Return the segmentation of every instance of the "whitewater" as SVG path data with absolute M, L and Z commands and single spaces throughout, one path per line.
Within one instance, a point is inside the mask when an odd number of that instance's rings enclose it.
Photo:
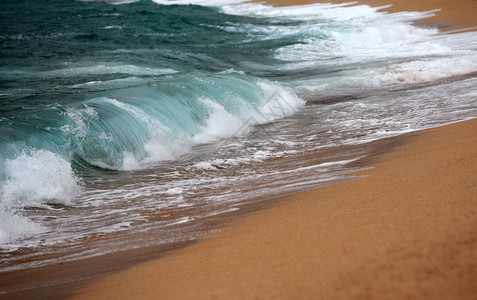
M 111 252 L 194 239 L 201 233 L 193 227 L 205 218 L 239 210 L 244 203 L 263 201 L 342 180 L 344 175 L 354 170 L 350 164 L 369 154 L 361 149 L 335 154 L 319 152 L 330 147 L 362 144 L 382 138 L 477 117 L 477 34 L 473 32 L 446 33 L 418 22 L 436 12 L 412 12 L 390 13 L 366 5 L 324 4 L 284 7 L 230 0 L 166 1 L 70 1 L 42 2 L 25 0 L 0 2 L 0 272 L 101 255 Z M 310 158 L 309 153 L 323 153 L 317 157 Z

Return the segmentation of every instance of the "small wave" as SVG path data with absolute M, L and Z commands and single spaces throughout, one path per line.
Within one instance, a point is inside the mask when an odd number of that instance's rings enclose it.
M 125 74 L 135 76 L 162 76 L 177 73 L 177 71 L 169 68 L 159 68 L 145 67 L 134 65 L 95 64 L 91 66 L 71 67 L 57 69 L 49 71 L 40 71 L 32 70 L 28 68 L 12 69 L 8 67 L 6 68 L 0 68 L 0 75 L 8 79 L 12 79 L 20 77 L 55 78 L 74 77 L 96 75 L 104 75 Z M 124 78 L 119 80 L 125 80 Z
M 277 7 L 266 4 L 250 2 L 238 5 L 225 5 L 221 8 L 224 13 L 235 15 L 241 15 L 276 18 L 289 18 L 308 21 L 313 20 L 322 20 L 357 21 L 365 19 L 369 20 L 376 17 L 379 7 L 372 7 L 365 5 L 359 5 L 349 6 L 350 3 L 337 4 L 323 3 L 318 3 L 306 5 L 302 5 L 281 7 Z
M 99 91 L 113 89 L 123 88 L 135 86 L 140 85 L 145 85 L 151 81 L 144 79 L 136 77 L 129 77 L 127 78 L 116 79 L 104 81 L 91 81 L 84 83 L 76 84 L 70 87 L 74 89 L 79 89 L 87 91 Z
M 94 66 L 84 67 L 75 67 L 55 70 L 42 73 L 48 76 L 68 76 L 91 75 L 98 75 L 117 74 L 144 75 L 149 75 L 156 76 L 176 73 L 177 71 L 171 69 L 165 68 L 156 68 L 144 67 L 133 65 L 117 65 L 99 64 Z
M 107 30 L 114 29 L 121 29 L 125 28 L 123 26 L 115 25 L 108 25 L 110 26 L 106 26 L 101 29 L 103 29 Z
M 84 2 L 100 2 L 107 3 L 115 5 L 129 4 L 132 3 L 138 2 L 141 0 L 77 0 L 75 1 Z
M 247 0 L 153 0 L 155 3 L 163 5 L 192 5 L 211 6 L 220 6 L 234 4 L 245 2 Z
M 389 84 L 415 83 L 428 82 L 453 76 L 476 72 L 477 70 L 477 53 L 470 53 L 457 56 L 427 60 L 414 61 L 400 64 L 392 65 L 382 70 L 382 78 Z

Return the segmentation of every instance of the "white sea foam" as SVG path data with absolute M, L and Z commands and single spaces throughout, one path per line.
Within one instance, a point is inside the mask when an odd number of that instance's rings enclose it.
M 304 106 L 305 102 L 292 91 L 281 86 L 277 83 L 266 82 L 262 81 L 259 84 L 265 100 L 259 111 L 252 117 L 257 123 L 262 124 L 270 122 L 297 113 Z
M 8 211 L 0 208 L 0 248 L 6 249 L 11 248 L 15 249 L 15 246 L 11 245 L 14 241 L 23 238 L 38 234 L 45 231 L 45 229 L 41 224 L 35 223 L 29 219 L 14 212 L 10 210 Z
M 341 89 L 372 88 L 378 87 L 429 82 L 454 76 L 469 74 L 477 71 L 477 51 L 462 50 L 444 57 L 437 57 L 433 56 L 403 63 L 390 64 L 384 67 L 353 70 L 344 70 L 337 74 L 324 78 L 316 78 L 302 81 L 296 84 L 296 89 L 302 92 L 323 93 L 332 93 Z
M 174 195 L 179 195 L 183 193 L 183 189 L 178 187 L 174 187 L 176 188 L 171 188 L 164 192 L 165 194 Z
M 163 5 L 189 5 L 189 4 L 205 6 L 220 6 L 229 4 L 233 4 L 240 3 L 245 1 L 247 0 L 153 0 L 155 3 Z
M 208 108 L 211 113 L 203 132 L 193 137 L 194 143 L 203 143 L 242 134 L 248 131 L 254 125 L 268 123 L 281 118 L 297 113 L 303 106 L 305 102 L 293 92 L 280 86 L 279 84 L 266 81 L 257 82 L 262 92 L 262 104 L 258 109 L 254 110 L 245 108 L 241 114 L 237 115 L 232 114 L 219 104 L 208 99 L 200 99 Z
M 72 170 L 70 163 L 57 154 L 44 150 L 33 150 L 19 156 L 14 159 L 6 160 L 5 165 L 5 175 L 6 179 L 2 182 L 0 187 L 1 193 L 1 202 L 3 207 L 40 206 L 45 203 L 55 203 L 70 204 L 75 197 L 80 193 L 81 189 L 77 179 Z
M 102 2 L 111 4 L 115 5 L 128 4 L 138 2 L 141 0 L 78 0 L 76 1 L 85 2 Z
M 115 25 L 108 25 L 110 26 L 106 26 L 101 29 L 105 29 L 108 30 L 113 29 L 121 29 L 125 28 L 123 26 Z
M 177 71 L 167 68 L 158 68 L 144 67 L 133 65 L 120 65 L 108 64 L 104 64 L 97 64 L 92 66 L 82 67 L 73 67 L 54 70 L 53 71 L 43 72 L 44 75 L 51 76 L 68 76 L 91 75 L 121 74 L 128 74 L 138 76 L 143 75 L 156 76 L 176 73 Z
M 227 168 L 231 167 L 235 167 L 240 165 L 252 161 L 249 159 L 213 159 L 211 160 L 203 161 L 196 163 L 192 166 L 187 168 L 187 169 L 192 170 L 215 170 Z
M 6 160 L 5 165 L 5 180 L 0 183 L 0 247 L 5 248 L 16 240 L 37 234 L 46 230 L 43 226 L 34 222 L 21 214 L 21 208 L 28 206 L 31 207 L 42 207 L 46 203 L 53 203 L 70 204 L 73 200 L 81 191 L 81 187 L 68 162 L 58 155 L 44 150 L 33 150 L 19 156 L 14 159 Z
M 151 81 L 142 78 L 134 77 L 130 77 L 126 78 L 116 79 L 104 81 L 91 81 L 84 83 L 72 85 L 71 88 L 78 89 L 82 89 L 88 91 L 95 91 L 124 88 L 136 86 L 141 85 L 145 85 Z
M 434 29 L 417 28 L 407 24 L 376 24 L 367 26 L 361 29 L 349 30 L 332 30 L 324 29 L 321 33 L 328 38 L 316 37 L 312 34 L 301 43 L 280 48 L 276 52 L 276 58 L 290 62 L 283 69 L 291 69 L 307 67 L 321 68 L 358 63 L 365 64 L 377 59 L 390 58 L 403 58 L 430 55 L 443 55 L 452 53 L 452 49 L 446 44 L 432 41 L 431 36 L 438 32 Z
M 383 69 L 381 75 L 384 81 L 388 84 L 415 83 L 426 82 L 449 77 L 462 74 L 477 72 L 477 52 L 471 52 L 466 55 L 464 54 L 457 56 L 442 58 L 422 60 L 399 64 L 392 65 L 387 68 Z
M 374 14 L 379 8 L 375 8 L 365 5 L 360 5 L 348 6 L 356 2 L 351 2 L 349 3 L 339 4 L 319 3 L 307 5 L 302 5 L 282 7 L 275 7 L 270 5 L 258 3 L 246 3 L 238 5 L 225 5 L 221 8 L 226 14 L 241 15 L 249 15 L 262 17 L 279 18 L 285 17 L 290 18 L 296 18 L 300 20 L 314 20 L 318 18 L 322 20 L 330 19 L 343 21 L 348 20 L 358 20 L 361 18 L 372 18 Z
M 190 151 L 191 145 L 189 136 L 184 135 L 184 140 L 172 141 L 174 140 L 169 140 L 163 137 L 159 137 L 159 133 L 156 133 L 156 138 L 152 138 L 144 144 L 144 148 L 148 156 L 143 159 L 137 159 L 131 152 L 123 152 L 123 170 L 136 170 L 143 169 L 162 161 L 168 161 L 176 159 L 177 157 Z
M 234 5 L 226 5 L 221 8 L 225 13 L 232 14 L 272 18 L 279 20 L 294 20 L 301 21 L 292 26 L 285 26 L 269 24 L 260 26 L 246 24 L 242 27 L 234 26 L 225 27 L 229 31 L 262 33 L 262 40 L 296 36 L 300 42 L 276 50 L 275 57 L 283 61 L 282 70 L 314 69 L 319 70 L 330 68 L 340 70 L 327 76 L 320 76 L 293 83 L 298 92 L 336 91 L 343 88 L 374 87 L 392 84 L 413 83 L 423 82 L 477 71 L 477 57 L 476 50 L 477 40 L 474 34 L 467 33 L 447 35 L 440 33 L 438 29 L 412 26 L 413 21 L 432 16 L 437 11 L 387 13 L 366 5 L 348 5 L 316 4 L 300 6 L 280 7 L 257 3 L 245 3 Z M 396 61 L 396 65 L 391 63 L 384 67 L 380 66 L 384 60 Z
M 312 92 L 335 91 L 341 88 L 374 87 L 392 84 L 415 83 L 430 81 L 451 76 L 469 73 L 477 71 L 476 36 L 471 33 L 452 34 L 444 35 L 435 28 L 424 28 L 411 25 L 413 21 L 429 17 L 438 11 L 388 13 L 379 11 L 375 8 L 364 5 L 348 5 L 317 4 L 287 7 L 274 7 L 266 4 L 247 3 L 243 4 L 223 6 L 223 11 L 230 14 L 247 15 L 304 21 L 292 26 L 258 26 L 230 27 L 225 30 L 258 32 L 264 35 L 263 39 L 290 36 L 304 36 L 299 43 L 277 49 L 275 57 L 288 63 L 281 65 L 283 70 L 336 68 L 342 66 L 340 71 L 325 77 L 317 77 L 299 82 L 294 85 L 299 92 Z M 398 63 L 379 68 L 379 60 L 396 60 Z M 399 63 L 404 60 L 411 62 Z
M 242 134 L 246 131 L 249 124 L 245 124 L 245 122 L 238 117 L 229 112 L 221 105 L 207 98 L 203 98 L 198 100 L 205 105 L 210 113 L 209 117 L 206 122 L 206 125 L 200 134 L 195 135 L 192 140 L 194 144 L 205 143 L 224 138 L 230 137 L 234 135 Z
M 213 165 L 215 164 L 212 162 L 198 162 L 200 163 L 196 163 L 194 166 L 195 169 L 204 170 L 217 170 L 217 167 Z

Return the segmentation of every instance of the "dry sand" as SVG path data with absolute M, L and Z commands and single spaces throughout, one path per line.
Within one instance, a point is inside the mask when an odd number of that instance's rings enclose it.
M 290 197 L 281 206 L 258 212 L 231 223 L 227 228 L 202 242 L 174 251 L 170 255 L 109 277 L 81 289 L 78 299 L 312 299 L 401 299 L 405 298 L 444 299 L 477 299 L 477 119 L 421 132 L 412 136 L 409 142 L 392 152 L 382 156 L 374 167 L 361 173 L 362 178 L 310 191 Z M 425 21 L 455 24 L 459 27 L 477 26 L 477 0 L 421 0 L 417 1 L 396 1 L 388 11 L 401 11 L 443 9 L 437 16 Z M 389 4 L 388 0 L 363 0 L 362 3 L 378 6 Z M 287 3 L 281 0 L 281 4 L 298 4 L 315 1 L 300 0 Z
M 175 251 L 170 255 L 112 276 L 86 287 L 78 299 L 347 299 L 477 299 L 477 119 L 420 132 L 396 150 L 381 157 L 379 162 L 371 169 L 361 172 L 362 178 L 314 190 L 293 196 L 279 206 L 259 212 L 234 222 L 221 232 L 203 242 Z

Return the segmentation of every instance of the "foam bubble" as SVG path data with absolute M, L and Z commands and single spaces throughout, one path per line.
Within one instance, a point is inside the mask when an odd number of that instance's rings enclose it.
M 219 6 L 244 2 L 246 0 L 153 0 L 155 3 L 163 5 L 186 5 L 193 4 L 191 5 L 211 6 Z
M 241 164 L 250 162 L 250 159 L 214 159 L 212 160 L 202 161 L 194 164 L 193 166 L 186 168 L 190 170 L 192 170 L 190 169 L 216 171 L 214 170 L 224 169 L 233 166 L 237 166 Z
M 24 153 L 14 159 L 6 160 L 5 165 L 5 179 L 0 185 L 0 247 L 7 248 L 16 240 L 38 234 L 46 230 L 43 226 L 29 219 L 21 214 L 21 208 L 26 206 L 35 207 L 39 207 L 47 203 L 55 203 L 70 204 L 73 200 L 81 191 L 81 187 L 71 168 L 70 163 L 58 155 L 48 151 L 42 150 L 33 150 L 28 153 Z
M 356 63 L 362 63 L 367 60 L 371 61 L 384 58 L 403 58 L 419 56 L 440 55 L 452 54 L 452 49 L 444 43 L 430 40 L 432 36 L 437 33 L 436 29 L 417 28 L 408 24 L 392 23 L 383 25 L 369 24 L 360 29 L 331 29 L 302 28 L 309 36 L 300 43 L 276 49 L 275 58 L 291 62 L 283 67 L 287 69 L 333 66 L 340 64 L 346 65 Z M 320 34 L 326 36 L 324 39 Z M 318 31 L 317 34 L 311 31 Z
M 383 78 L 388 84 L 415 83 L 426 82 L 449 77 L 461 74 L 465 74 L 477 71 L 477 53 L 470 53 L 466 55 L 428 60 L 414 61 L 400 64 L 392 65 L 383 70 Z
M 44 150 L 33 150 L 28 153 L 24 153 L 16 158 L 5 161 L 5 181 L 1 183 L 0 189 L 1 193 L 1 203 L 3 207 L 30 206 L 39 206 L 47 202 L 69 204 L 80 193 L 81 189 L 77 179 L 72 170 L 70 163 L 57 154 Z
M 35 223 L 29 219 L 25 217 L 3 209 L 0 209 L 0 248 L 9 248 L 8 246 L 16 240 L 44 232 L 45 228 L 39 224 Z
M 178 187 L 174 187 L 176 188 L 171 188 L 166 191 L 165 190 L 165 194 L 174 195 L 178 195 L 183 193 L 183 189 Z

